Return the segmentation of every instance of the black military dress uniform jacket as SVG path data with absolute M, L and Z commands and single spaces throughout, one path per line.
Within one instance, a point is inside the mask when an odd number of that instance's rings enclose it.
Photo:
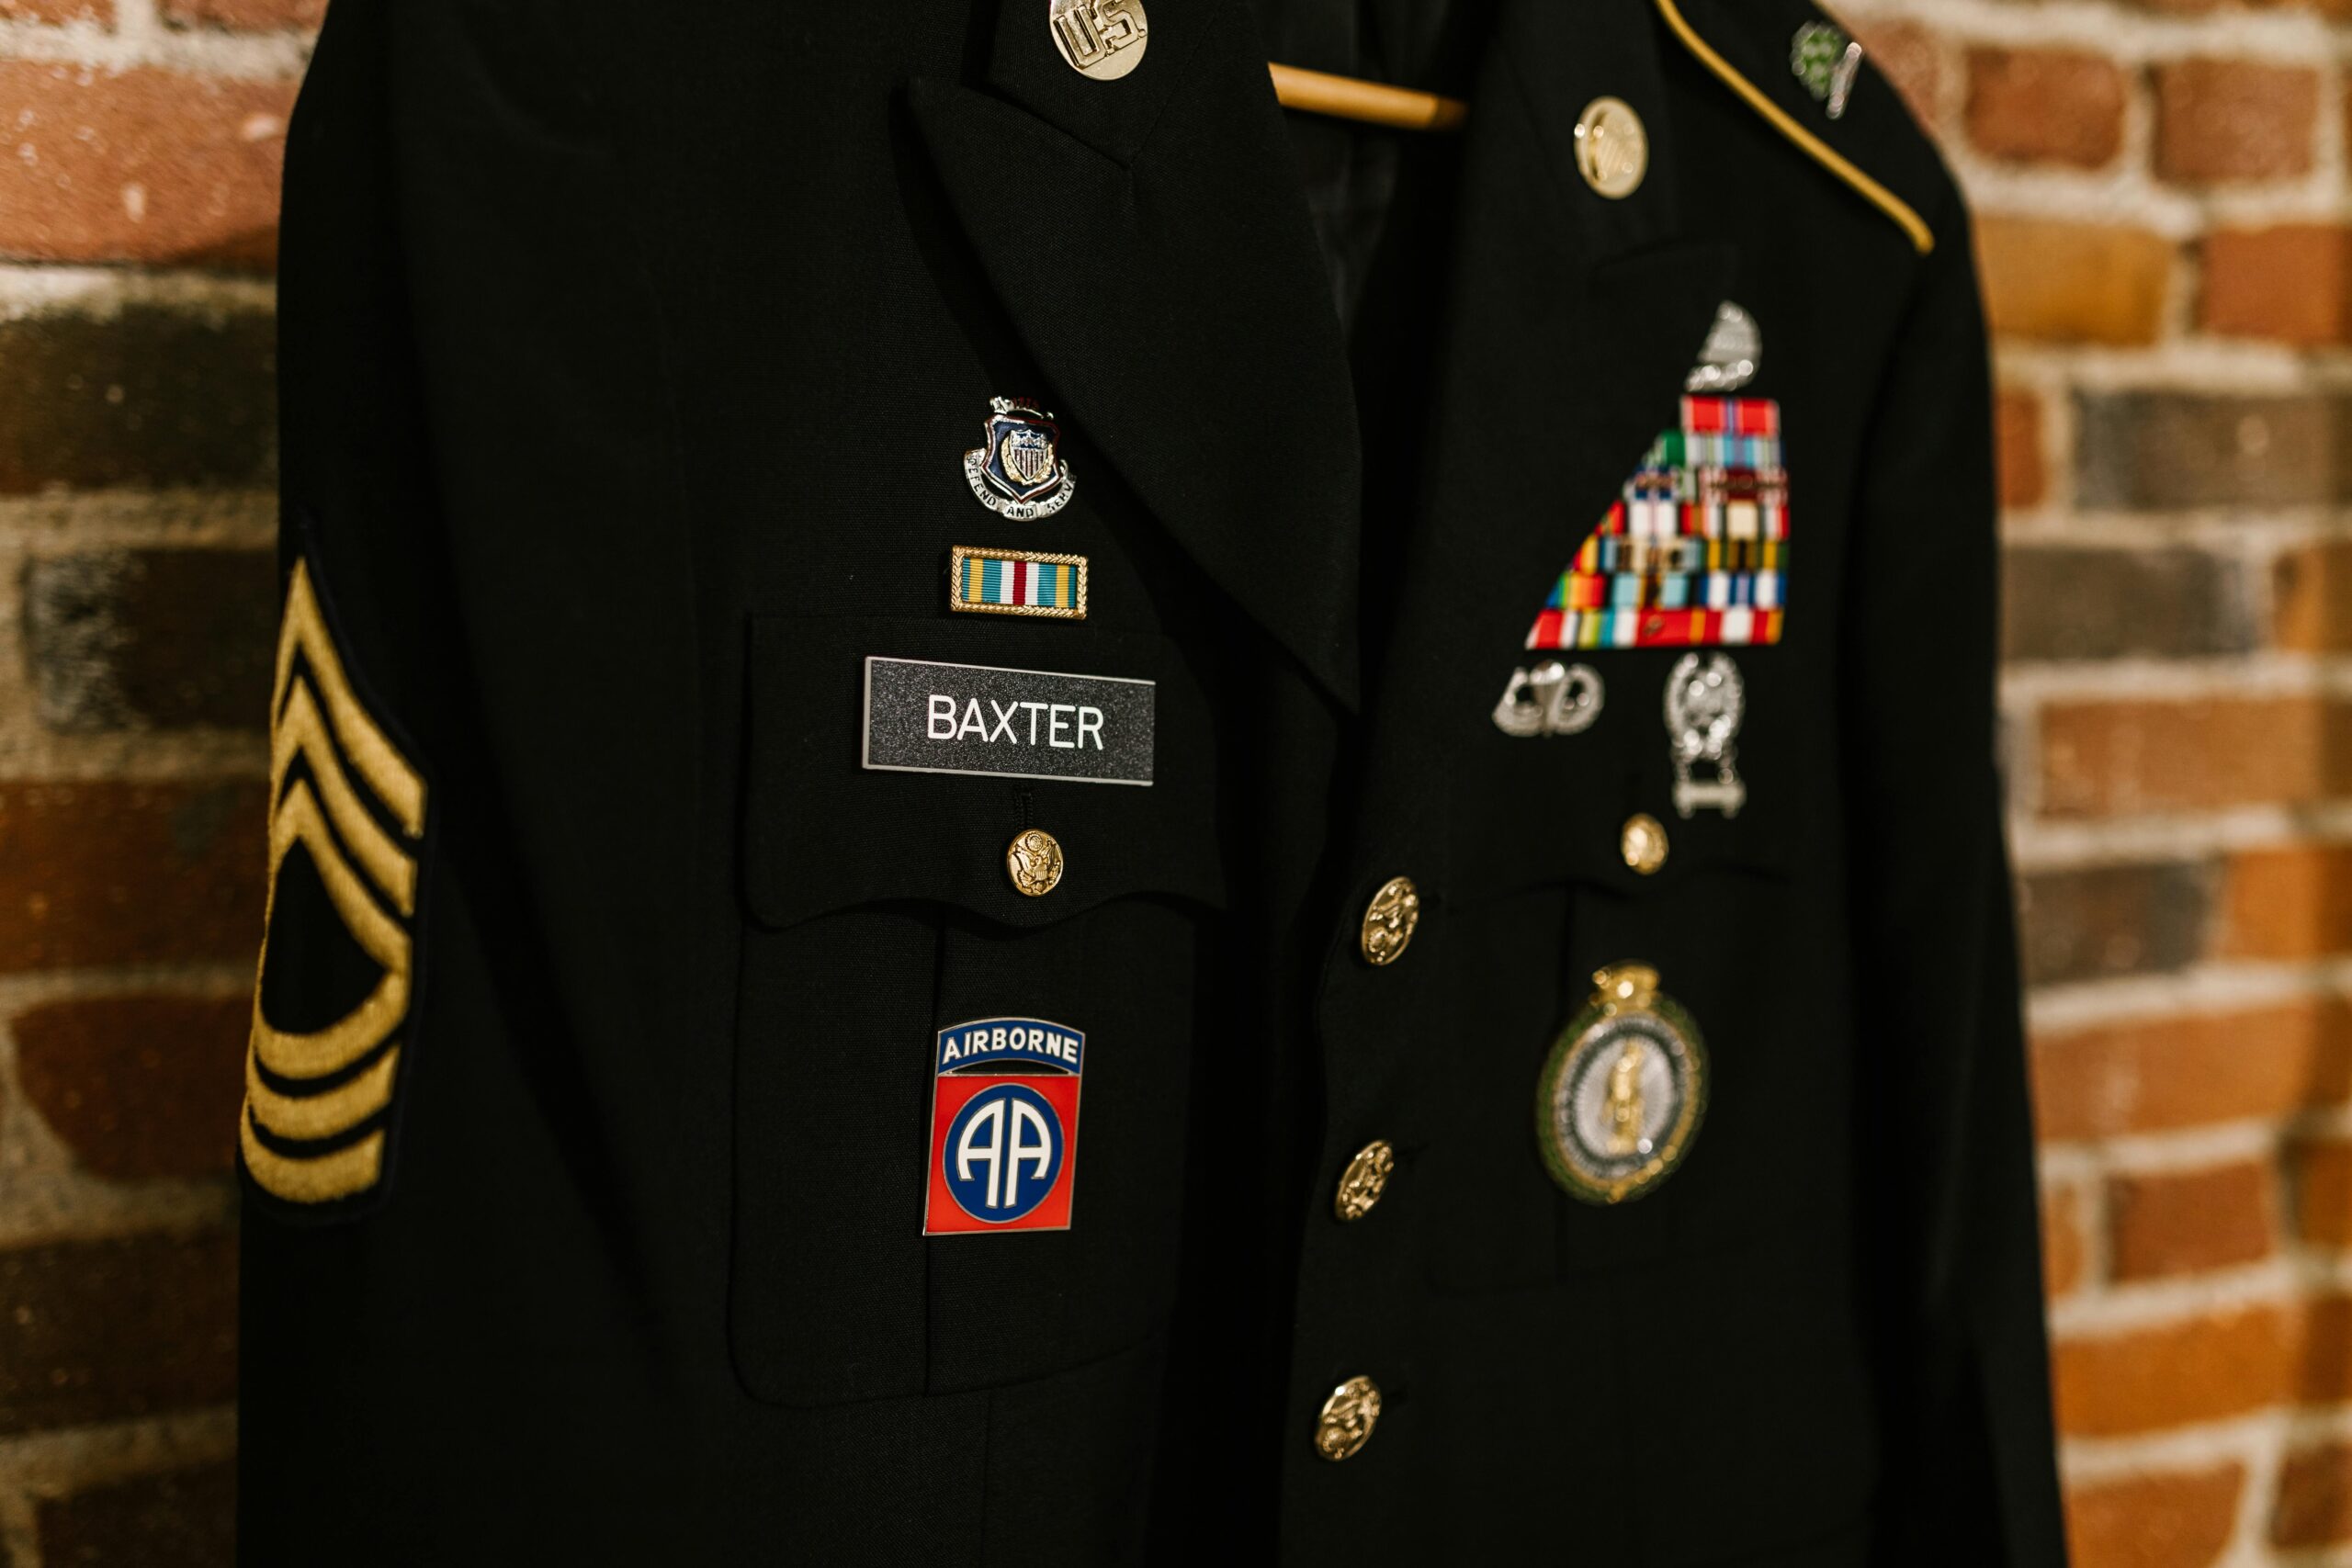
M 291 132 L 282 270 L 286 615 L 274 703 L 271 905 L 244 1116 L 242 1555 L 250 1564 L 1395 1562 L 2044 1565 L 2060 1562 L 2028 1125 L 1996 765 L 1989 384 L 1965 219 L 1952 185 L 1883 79 L 1840 58 L 1837 117 L 1791 62 L 1800 0 L 1500 0 L 1430 67 L 1471 107 L 1460 139 L 1401 139 L 1383 235 L 1341 308 L 1267 63 L 1280 28 L 1242 0 L 1149 0 L 1147 54 L 1115 81 L 1066 64 L 1042 0 L 816 6 L 729 0 L 336 0 Z M 1742 678 L 1741 809 L 1681 812 L 1662 694 L 1682 649 L 1577 649 L 1602 702 L 1580 732 L 1515 736 L 1496 721 L 1547 595 L 1677 411 L 1726 302 L 1762 325 L 1754 397 L 1781 411 L 1790 523 L 1783 636 L 1720 650 Z M 1678 1169 L 1622 1203 L 1581 1202 L 1549 1174 L 1537 1134 L 1538 1077 L 1603 965 L 1646 964 L 1705 1042 L 1705 1114 Z M 1085 1036 L 1067 1229 L 925 1236 L 939 1030 L 984 1019 L 1046 1020 Z M 869 659 L 1154 682 L 1149 787 L 1113 786 L 1019 764 L 938 773 L 865 767 Z M 1072 498 L 1024 521 L 983 507 L 964 468 L 998 397 L 1054 415 Z M 1084 620 L 951 613 L 949 559 L 958 546 L 1085 557 Z M 1635 188 L 1604 196 L 1579 161 L 1578 123 L 1605 97 L 1645 130 Z M 1034 829 L 1061 847 L 1059 886 L 1017 892 L 1006 846 Z M 1419 911 L 1366 961 L 1366 907 L 1403 876 Z M 1375 1142 L 1390 1157 L 1369 1213 L 1339 1216 L 1342 1175 Z

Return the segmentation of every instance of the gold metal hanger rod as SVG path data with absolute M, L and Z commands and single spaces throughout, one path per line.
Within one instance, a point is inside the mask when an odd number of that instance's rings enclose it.
M 1459 130 L 1466 119 L 1467 105 L 1459 99 L 1276 63 L 1269 66 L 1278 100 L 1285 108 L 1409 130 L 1451 131 Z

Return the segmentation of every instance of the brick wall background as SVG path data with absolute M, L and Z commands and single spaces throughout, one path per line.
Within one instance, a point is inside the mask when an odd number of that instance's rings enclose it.
M 1936 131 L 1975 198 L 2001 369 L 2010 666 L 2006 678 L 2071 1526 L 2081 1568 L 2352 1564 L 2352 0 L 2222 6 L 2211 0 L 1845 0 L 1839 6 Z M 0 1566 L 225 1564 L 234 1440 L 232 1130 L 259 899 L 263 700 L 273 626 L 270 261 L 284 122 L 323 0 L 0 0 Z
M 2029 973 L 2061 1426 L 2076 1560 L 2086 1568 L 2352 1563 L 2352 3 L 2225 5 L 2213 0 L 1834 0 L 1934 130 L 1974 200 L 2000 374 L 2007 600 L 2005 696 Z

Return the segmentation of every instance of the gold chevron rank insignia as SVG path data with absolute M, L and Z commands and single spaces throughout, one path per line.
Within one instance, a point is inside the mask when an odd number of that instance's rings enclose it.
M 427 818 L 427 783 L 355 688 L 306 562 L 298 559 L 288 588 L 273 687 L 267 912 L 250 1040 L 240 1141 L 244 1168 L 262 1190 L 288 1202 L 313 1205 L 362 1198 L 375 1191 L 384 1174 L 390 1125 L 413 1001 L 418 884 Z

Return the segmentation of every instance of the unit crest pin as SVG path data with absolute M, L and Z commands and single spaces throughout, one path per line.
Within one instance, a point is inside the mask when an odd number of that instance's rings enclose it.
M 1715 652 L 1702 661 L 1697 653 L 1688 653 L 1677 661 L 1667 682 L 1664 703 L 1665 720 L 1671 742 L 1675 781 L 1673 795 L 1678 812 L 1687 820 L 1701 809 L 1719 809 L 1727 817 L 1736 817 L 1746 802 L 1746 789 L 1737 773 L 1736 740 L 1745 716 L 1744 682 L 1736 663 L 1726 655 Z M 1711 772 L 1713 777 L 1701 777 L 1702 769 Z
M 991 413 L 984 425 L 984 446 L 964 454 L 964 471 L 974 495 L 987 509 L 1017 522 L 1050 516 L 1063 509 L 1074 492 L 1074 479 L 1058 451 L 1059 431 L 1052 414 L 1026 400 L 997 397 L 990 400 Z
M 1614 1204 L 1641 1195 L 1672 1172 L 1687 1152 L 1703 1116 L 1707 1092 L 1707 1060 L 1702 1037 L 1689 1013 L 1659 990 L 1659 974 L 1647 964 L 1623 964 L 1604 968 L 1594 976 L 1595 992 L 1558 1036 L 1539 1078 L 1535 1114 L 1539 1148 L 1551 1177 L 1573 1197 L 1595 1204 Z

